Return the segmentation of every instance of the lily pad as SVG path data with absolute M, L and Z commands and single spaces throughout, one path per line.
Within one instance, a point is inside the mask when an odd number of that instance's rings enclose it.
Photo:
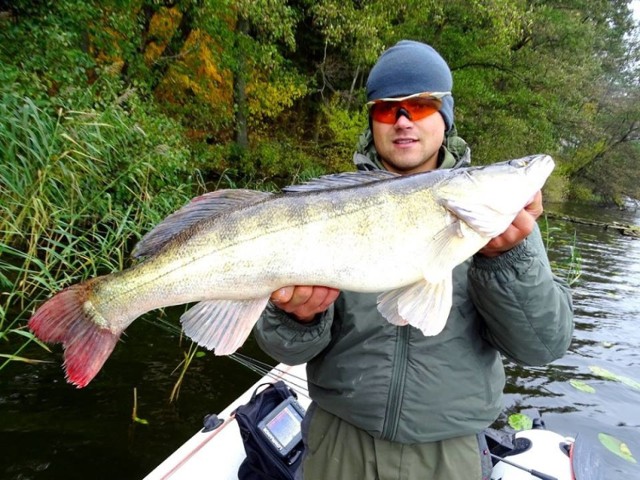
M 601 442 L 603 446 L 616 455 L 631 463 L 636 464 L 637 462 L 633 456 L 632 453 L 626 444 L 618 439 L 610 435 L 602 433 L 599 433 L 598 436 L 599 441 Z
M 531 429 L 533 425 L 533 420 L 526 415 L 518 413 L 518 414 L 509 415 L 508 420 L 509 425 L 516 431 L 525 430 Z
M 573 387 L 580 391 L 587 393 L 594 393 L 597 391 L 593 387 L 584 382 L 579 380 L 571 379 L 569 382 Z

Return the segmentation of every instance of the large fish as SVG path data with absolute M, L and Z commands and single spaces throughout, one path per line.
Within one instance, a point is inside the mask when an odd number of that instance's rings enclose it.
M 444 328 L 452 303 L 452 269 L 482 248 L 490 239 L 502 233 L 545 182 L 555 165 L 552 159 L 544 154 L 487 166 L 442 170 L 405 176 L 382 171 L 328 175 L 277 194 L 247 190 L 220 190 L 197 197 L 146 234 L 135 248 L 134 257 L 145 259 L 123 271 L 91 279 L 63 290 L 43 304 L 29 321 L 29 327 L 41 341 L 63 343 L 67 380 L 79 387 L 87 385 L 100 370 L 125 328 L 143 313 L 166 306 L 198 302 L 180 318 L 185 332 L 190 338 L 221 356 L 232 353 L 243 344 L 267 303 L 271 292 L 288 285 L 323 285 L 351 291 L 379 292 L 378 311 L 392 324 L 417 326 L 425 335 L 436 335 Z

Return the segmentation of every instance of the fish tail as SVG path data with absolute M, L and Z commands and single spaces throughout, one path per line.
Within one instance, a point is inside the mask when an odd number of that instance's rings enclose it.
M 67 381 L 81 388 L 85 386 L 93 379 L 113 350 L 122 332 L 114 332 L 108 328 L 101 327 L 97 322 L 102 324 L 107 323 L 92 306 L 89 296 L 91 289 L 91 281 L 80 284 L 72 286 L 60 292 L 43 304 L 29 320 L 28 325 L 32 332 L 41 340 L 48 343 L 62 343 L 64 350 L 64 365 Z

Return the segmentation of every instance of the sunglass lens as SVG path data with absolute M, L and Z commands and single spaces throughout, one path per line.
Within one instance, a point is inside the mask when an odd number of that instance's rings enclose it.
M 371 107 L 371 115 L 373 120 L 383 123 L 393 124 L 397 121 L 400 109 L 409 114 L 409 120 L 416 121 L 422 119 L 438 111 L 438 103 L 431 101 L 426 101 L 422 99 L 416 99 L 399 102 L 387 101 L 376 103 Z

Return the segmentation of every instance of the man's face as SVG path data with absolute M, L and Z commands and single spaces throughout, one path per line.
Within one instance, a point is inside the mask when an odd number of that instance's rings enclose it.
M 408 174 L 422 172 L 437 169 L 438 153 L 444 139 L 445 129 L 444 119 L 438 112 L 413 122 L 405 115 L 400 114 L 393 125 L 372 120 L 372 131 L 375 147 L 382 162 L 389 171 L 401 174 Z

